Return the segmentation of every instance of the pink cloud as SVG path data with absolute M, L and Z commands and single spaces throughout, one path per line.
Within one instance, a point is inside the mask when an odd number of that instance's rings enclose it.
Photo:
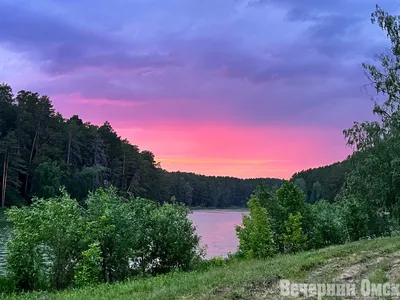
M 344 159 L 349 153 L 349 149 L 346 149 L 340 132 L 335 132 L 324 129 L 320 130 L 312 127 L 258 126 L 249 126 L 233 124 L 190 124 L 186 123 L 142 128 L 116 123 L 115 128 L 118 133 L 143 148 L 152 150 L 165 169 L 172 171 L 187 171 L 210 175 L 226 175 L 244 178 L 253 177 L 271 177 L 288 178 L 295 172 L 312 167 L 316 167 Z
M 55 105 L 66 117 L 78 113 L 82 119 L 99 125 L 108 120 L 119 135 L 138 146 L 143 150 L 151 150 L 164 169 L 171 171 L 184 171 L 210 175 L 233 176 L 242 178 L 257 177 L 267 177 L 290 178 L 293 173 L 313 167 L 329 164 L 333 162 L 343 160 L 351 151 L 346 147 L 341 131 L 333 128 L 320 128 L 309 126 L 296 126 L 288 124 L 273 124 L 253 125 L 247 122 L 243 123 L 236 123 L 225 119 L 203 122 L 196 120 L 175 119 L 170 116 L 150 113 L 153 106 L 146 103 L 123 101 L 112 101 L 101 99 L 88 101 L 83 99 L 76 98 L 72 100 L 64 101 L 56 100 Z

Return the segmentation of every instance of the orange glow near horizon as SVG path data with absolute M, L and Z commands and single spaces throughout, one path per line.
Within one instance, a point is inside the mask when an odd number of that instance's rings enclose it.
M 286 124 L 259 124 L 237 123 L 224 120 L 200 123 L 196 121 L 171 119 L 154 116 L 146 110 L 148 106 L 134 105 L 127 105 L 122 101 L 115 102 L 106 100 L 91 101 L 81 100 L 69 101 L 69 106 L 57 107 L 67 117 L 71 116 L 79 108 L 79 115 L 82 119 L 99 125 L 108 120 L 121 138 L 127 138 L 133 145 L 138 145 L 141 150 L 150 150 L 155 154 L 156 160 L 165 169 L 169 171 L 177 171 L 192 172 L 205 175 L 228 176 L 243 178 L 272 177 L 289 179 L 293 174 L 302 170 L 326 165 L 345 159 L 350 151 L 345 145 L 341 130 L 330 128 L 318 128 L 310 126 L 290 126 Z M 128 115 L 137 113 L 140 108 L 140 117 L 132 117 L 133 121 L 126 120 Z
M 342 160 L 349 154 L 349 150 L 344 147 L 344 141 L 340 147 L 341 135 L 337 135 L 339 143 L 332 143 L 333 132 L 306 127 L 302 128 L 280 127 L 273 126 L 257 127 L 230 125 L 183 124 L 183 125 L 158 126 L 142 129 L 127 125 L 122 126 L 117 123 L 115 127 L 116 131 L 134 144 L 138 144 L 143 149 L 148 149 L 153 152 L 163 168 L 170 171 L 184 171 L 207 175 L 232 176 L 242 178 L 268 177 L 289 178 L 296 172 L 313 167 L 325 165 Z

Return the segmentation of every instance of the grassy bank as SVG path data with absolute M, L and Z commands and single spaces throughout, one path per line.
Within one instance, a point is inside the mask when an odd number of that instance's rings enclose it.
M 222 266 L 212 266 L 207 270 L 188 273 L 177 273 L 146 279 L 141 279 L 110 285 L 101 285 L 97 287 L 65 291 L 53 294 L 49 293 L 41 294 L 36 293 L 19 296 L 1 297 L 6 300 L 51 299 L 57 300 L 106 299 L 120 300 L 143 299 L 268 299 L 279 297 L 278 278 L 297 280 L 303 282 L 330 282 L 334 281 L 345 282 L 357 281 L 361 278 L 370 278 L 377 282 L 389 280 L 393 282 L 400 279 L 400 251 L 400 237 L 394 237 L 359 242 L 326 248 L 321 250 L 301 253 L 294 255 L 281 255 L 269 260 L 233 260 Z

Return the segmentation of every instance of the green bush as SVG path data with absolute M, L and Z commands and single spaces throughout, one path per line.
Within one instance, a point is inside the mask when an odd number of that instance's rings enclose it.
M 348 237 L 347 233 L 346 220 L 346 216 L 342 207 L 342 206 L 335 203 L 330 203 L 324 200 L 322 200 L 317 202 L 311 206 L 312 213 L 313 229 L 310 235 L 309 247 L 314 249 L 336 244 L 341 244 L 346 242 Z
M 302 226 L 302 217 L 300 213 L 294 215 L 290 212 L 288 220 L 285 223 L 285 227 L 286 231 L 283 235 L 283 242 L 286 252 L 293 253 L 304 250 L 306 248 L 307 238 L 303 231 Z
M 169 272 L 175 270 L 189 270 L 199 263 L 203 253 L 199 247 L 199 238 L 192 223 L 187 217 L 188 211 L 183 205 L 175 204 L 160 205 L 152 201 L 143 199 L 125 199 L 119 196 L 115 188 L 100 189 L 88 196 L 85 210 L 62 189 L 59 197 L 47 199 L 34 199 L 31 207 L 13 208 L 6 212 L 14 227 L 8 247 L 7 256 L 7 267 L 10 278 L 19 291 L 55 289 L 60 289 L 72 286 L 83 286 L 96 284 L 100 282 L 111 282 L 124 280 L 139 274 L 156 274 Z
M 63 190 L 60 197 L 46 199 L 33 199 L 33 203 L 30 207 L 14 208 L 7 211 L 8 220 L 13 223 L 11 240 L 8 244 L 7 259 L 7 266 L 10 277 L 16 282 L 18 289 L 22 290 L 45 289 L 49 287 L 56 289 L 67 287 L 73 280 L 75 262 L 79 259 L 82 247 L 81 241 L 83 232 L 83 221 L 81 211 L 76 201 L 70 198 Z
M 150 251 L 152 260 L 152 266 L 151 268 L 153 273 L 165 273 L 175 269 L 180 269 L 185 271 L 190 270 L 200 257 L 198 250 L 199 238 L 195 232 L 195 228 L 192 223 L 187 217 L 188 212 L 187 208 L 179 204 L 169 204 L 167 203 L 152 211 L 151 216 L 152 225 L 150 233 L 151 239 Z
M 10 294 L 14 292 L 15 292 L 16 288 L 15 282 L 8 276 L 1 276 L 0 274 L 0 300 L 2 294 Z
M 119 197 L 115 189 L 111 188 L 107 190 L 100 189 L 93 193 L 89 194 L 87 202 L 87 212 L 86 235 L 89 244 L 98 243 L 100 248 L 100 255 L 102 262 L 100 266 L 104 283 L 127 279 L 130 275 L 129 261 L 133 256 L 133 243 L 137 229 L 133 218 L 131 218 L 131 212 L 128 204 Z
M 248 204 L 250 210 L 248 215 L 243 215 L 242 226 L 236 226 L 235 228 L 239 241 L 239 251 L 243 253 L 246 257 L 253 258 L 264 258 L 272 256 L 276 253 L 276 245 L 274 241 L 269 218 L 266 208 L 262 207 L 259 200 L 256 196 L 252 196 Z
M 192 268 L 200 257 L 200 253 L 198 250 L 199 238 L 191 221 L 187 217 L 188 211 L 184 206 L 177 204 L 169 204 L 159 205 L 152 201 L 143 199 L 132 199 L 128 202 L 124 201 L 117 194 L 116 190 L 111 188 L 106 190 L 99 189 L 96 193 L 90 194 L 87 202 L 88 226 L 87 235 L 91 237 L 92 242 L 98 242 L 100 246 L 100 254 L 102 261 L 101 267 L 104 281 L 109 282 L 126 279 L 139 273 L 147 273 L 156 274 L 165 273 L 177 269 L 188 270 Z
M 218 256 L 210 259 L 204 260 L 203 260 L 196 266 L 196 270 L 201 271 L 206 271 L 214 267 L 221 267 L 226 266 L 228 262 L 231 259 L 227 258 L 223 258 L 222 256 Z
M 89 245 L 89 249 L 82 251 L 82 260 L 77 263 L 75 271 L 75 284 L 77 287 L 81 287 L 90 285 L 97 284 L 101 281 L 101 267 L 102 261 L 100 249 L 100 245 L 97 243 Z

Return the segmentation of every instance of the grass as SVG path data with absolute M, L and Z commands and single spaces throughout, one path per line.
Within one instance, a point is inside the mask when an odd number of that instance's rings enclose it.
M 50 300 L 79 300 L 84 299 L 113 300 L 152 299 L 156 300 L 183 299 L 257 299 L 265 298 L 265 292 L 271 292 L 279 295 L 276 290 L 276 284 L 279 278 L 295 280 L 302 282 L 312 280 L 332 280 L 332 266 L 337 266 L 338 274 L 355 264 L 359 266 L 375 260 L 378 257 L 384 257 L 381 265 L 373 266 L 372 271 L 364 274 L 371 274 L 372 279 L 384 280 L 385 274 L 390 268 L 390 256 L 400 249 L 400 237 L 393 237 L 359 242 L 291 255 L 280 255 L 268 260 L 236 260 L 228 261 L 224 266 L 212 266 L 208 270 L 185 273 L 178 272 L 152 278 L 131 280 L 127 282 L 73 290 L 69 290 L 56 293 L 32 293 L 19 296 L 4 296 L 0 298 L 6 300 L 31 300 L 35 299 Z
M 388 281 L 387 274 L 390 269 L 389 262 L 384 262 L 372 271 L 368 276 L 371 281 L 377 283 L 383 283 L 387 281 Z

